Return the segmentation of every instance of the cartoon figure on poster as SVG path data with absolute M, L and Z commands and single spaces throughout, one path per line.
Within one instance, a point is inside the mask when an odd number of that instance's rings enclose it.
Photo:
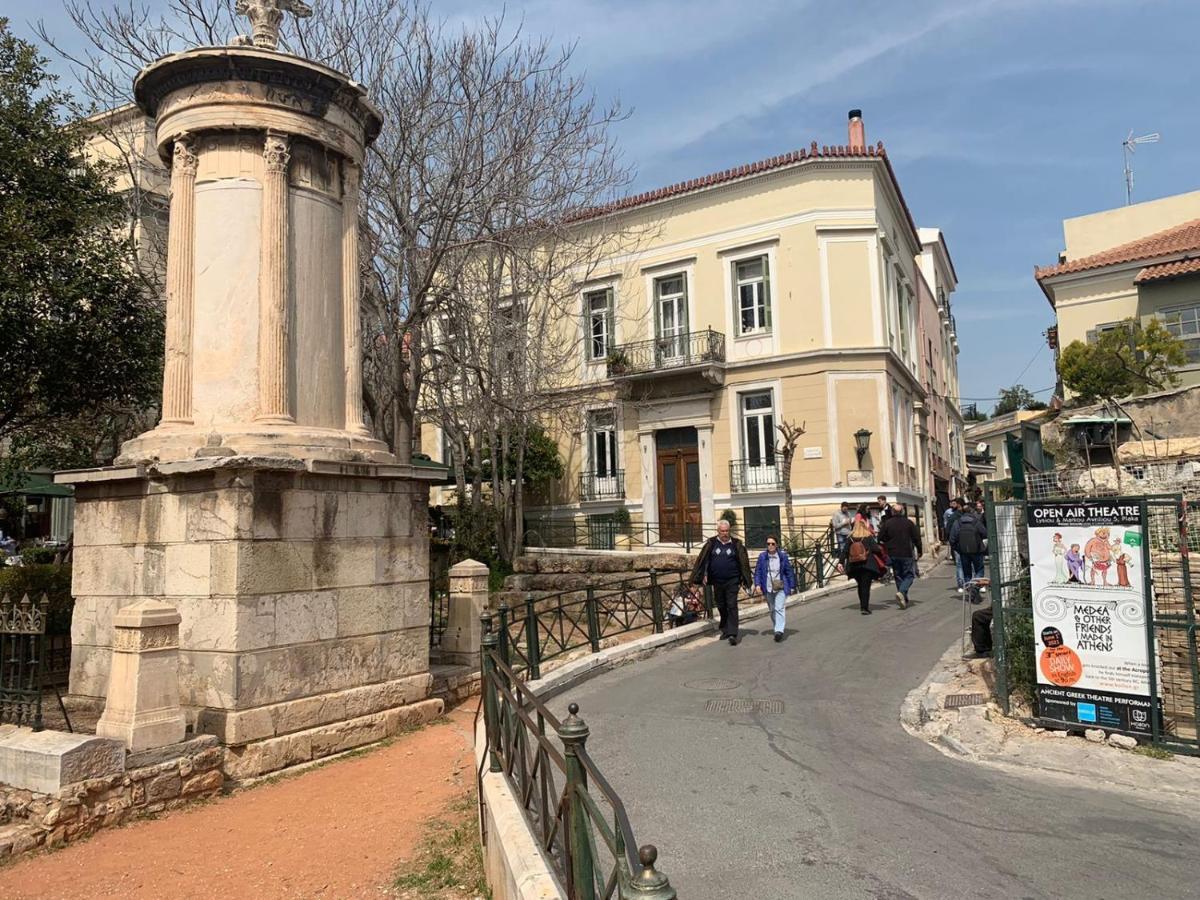
M 1029 504 L 1030 585 L 1032 589 L 1039 706 L 1043 717 L 1137 732 L 1145 731 L 1150 706 L 1146 638 L 1146 601 L 1143 582 L 1136 573 L 1140 561 L 1143 538 L 1140 506 L 1098 499 L 1080 502 L 1039 502 Z

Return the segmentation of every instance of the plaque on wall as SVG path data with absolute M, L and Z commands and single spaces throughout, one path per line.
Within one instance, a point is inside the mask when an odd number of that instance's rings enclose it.
M 846 485 L 849 487 L 869 487 L 874 485 L 874 477 L 873 470 L 847 470 L 846 476 Z

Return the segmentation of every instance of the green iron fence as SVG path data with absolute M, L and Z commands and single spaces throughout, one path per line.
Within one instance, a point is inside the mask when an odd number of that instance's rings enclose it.
M 571 899 L 672 900 L 677 896 L 667 877 L 656 870 L 657 851 L 653 845 L 638 846 L 623 802 L 588 754 L 586 746 L 590 733 L 575 704 L 570 704 L 568 718 L 561 722 L 522 680 L 520 674 L 504 659 L 502 632 L 490 631 L 491 619 L 485 615 L 481 657 L 483 685 L 482 704 L 488 745 L 480 769 L 503 774 L 524 812 L 526 820 Z
M 717 532 L 717 523 L 699 523 L 695 522 L 663 523 L 653 522 L 622 524 L 608 514 L 598 514 L 582 518 L 529 520 L 523 538 L 525 547 L 532 549 L 640 550 L 680 548 L 689 553 Z M 756 535 L 775 534 L 791 554 L 793 546 L 809 550 L 819 545 L 828 551 L 836 548 L 836 541 L 829 525 L 798 525 L 790 529 L 783 525 L 778 528 L 753 528 Z M 762 546 L 749 545 L 751 550 L 762 550 Z
M 1200 549 L 1200 511 L 1189 507 L 1180 494 L 1130 497 L 1106 496 L 1104 500 L 1139 504 L 1146 526 L 1142 547 L 1141 574 L 1145 580 L 1146 630 L 1150 695 L 1160 702 L 1160 715 L 1151 715 L 1151 743 L 1175 752 L 1200 754 L 1200 658 L 1197 646 L 1197 618 L 1191 590 L 1191 559 Z M 1025 500 L 1006 498 L 1010 486 L 1000 483 L 984 486 L 988 533 L 997 700 L 1007 714 L 1013 698 L 1018 695 L 1030 705 L 1034 718 L 1039 715 L 1036 696 L 1037 670 Z M 1038 499 L 1057 499 L 1049 494 Z

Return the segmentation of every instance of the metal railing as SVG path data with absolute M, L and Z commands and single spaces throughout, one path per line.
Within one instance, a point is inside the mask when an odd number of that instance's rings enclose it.
M 725 337 L 722 333 L 708 329 L 701 331 L 689 332 L 619 345 L 607 357 L 607 375 L 616 378 L 699 365 L 725 362 Z
M 26 593 L 18 601 L 6 594 L 0 597 L 0 723 L 30 726 L 35 731 L 43 730 L 43 691 L 52 686 L 69 731 L 71 726 L 57 683 L 46 678 L 47 647 L 46 627 L 50 610 L 49 598 L 45 593 L 35 602 Z
M 617 499 L 623 499 L 625 495 L 625 470 L 612 470 L 603 474 L 587 471 L 580 474 L 580 499 L 586 501 Z
M 448 626 L 449 606 L 449 592 L 430 588 L 430 623 L 429 627 L 430 649 L 440 648 L 444 634 Z
M 763 460 L 753 461 L 749 459 L 733 459 L 729 464 L 731 490 L 736 493 L 783 490 L 784 486 L 781 467 L 775 459 L 769 461 Z
M 522 808 L 527 822 L 572 900 L 615 898 L 622 900 L 675 900 L 677 895 L 666 876 L 656 871 L 657 851 L 653 845 L 638 846 L 623 802 L 588 754 L 586 744 L 591 732 L 578 714 L 578 705 L 570 703 L 568 719 L 560 721 L 524 682 L 506 659 L 501 635 L 490 630 L 491 618 L 484 615 L 481 653 L 482 703 L 487 740 L 484 764 L 493 773 L 503 774 Z

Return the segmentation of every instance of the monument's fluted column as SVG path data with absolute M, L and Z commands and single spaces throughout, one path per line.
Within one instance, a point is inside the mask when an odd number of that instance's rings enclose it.
M 162 415 L 163 424 L 192 424 L 192 334 L 194 307 L 195 186 L 197 163 L 194 141 L 191 136 L 182 136 L 174 140 L 171 169 L 170 226 L 168 241 L 166 287 L 167 323 Z
M 290 156 L 288 136 L 268 131 L 264 146 L 265 172 L 263 180 L 261 233 L 258 376 L 259 382 L 259 410 L 256 419 L 261 422 L 291 424 L 294 420 L 289 405 L 287 293 L 288 283 L 288 167 Z
M 347 159 L 342 163 L 342 283 L 345 385 L 345 417 L 344 428 L 349 431 L 365 435 L 369 434 L 363 421 L 362 402 L 359 245 L 358 240 L 358 210 L 361 172 L 357 163 Z

